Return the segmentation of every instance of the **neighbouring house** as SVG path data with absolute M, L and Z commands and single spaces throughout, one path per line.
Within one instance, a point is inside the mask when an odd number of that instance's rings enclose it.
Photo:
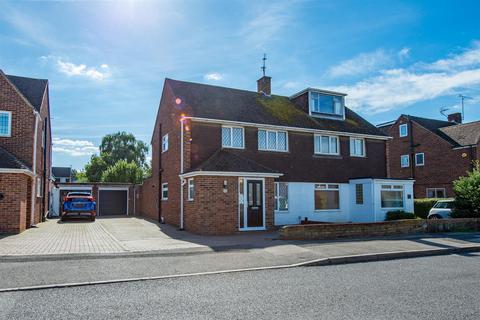
M 52 174 L 53 178 L 56 183 L 64 183 L 75 182 L 73 181 L 72 172 L 72 168 L 70 167 L 52 167 Z
M 388 142 L 388 163 L 389 176 L 403 179 L 410 178 L 415 180 L 414 194 L 416 198 L 442 198 L 454 196 L 452 181 L 457 179 L 473 168 L 473 160 L 478 160 L 480 155 L 479 143 L 480 133 L 480 121 L 462 124 L 462 117 L 460 113 L 455 113 L 448 116 L 448 121 L 424 118 L 408 115 L 401 115 L 397 120 L 387 123 L 378 126 L 382 131 L 392 137 Z
M 308 88 L 288 97 L 271 94 L 271 78 L 265 76 L 257 81 L 258 92 L 167 79 L 165 80 L 160 104 L 152 138 L 152 176 L 141 188 L 141 211 L 148 216 L 196 233 L 205 234 L 226 234 L 242 231 L 271 229 L 276 226 L 299 223 L 303 220 L 326 222 L 384 221 L 386 211 L 397 210 L 413 211 L 413 181 L 409 179 L 387 179 L 386 156 L 386 142 L 389 137 L 343 104 L 346 94 L 312 88 Z
M 51 186 L 51 131 L 48 84 L 48 80 L 28 78 L 4 74 L 0 69 L 0 232 L 18 233 L 42 221 L 48 212 L 49 204 L 49 194 Z

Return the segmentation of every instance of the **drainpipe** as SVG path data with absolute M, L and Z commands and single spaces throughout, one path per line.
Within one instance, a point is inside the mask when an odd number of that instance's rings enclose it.
M 182 175 L 184 171 L 184 150 L 183 152 L 184 146 L 184 116 L 182 115 L 180 121 L 181 125 L 181 129 L 180 150 L 180 175 Z M 184 181 L 182 177 L 180 177 L 180 230 L 184 230 L 184 214 L 183 191 Z
M 409 126 L 408 131 L 409 129 L 410 151 L 410 164 L 411 178 L 414 179 L 415 177 L 415 148 L 414 143 L 413 128 L 412 121 L 409 117 Z
M 33 227 L 34 225 L 35 202 L 36 196 L 36 174 L 37 144 L 37 137 L 38 129 L 39 113 L 35 111 L 34 112 L 35 121 L 34 134 L 33 156 L 33 166 L 32 164 L 33 175 L 32 180 L 33 178 L 31 190 L 32 188 L 31 197 L 31 213 L 30 226 Z

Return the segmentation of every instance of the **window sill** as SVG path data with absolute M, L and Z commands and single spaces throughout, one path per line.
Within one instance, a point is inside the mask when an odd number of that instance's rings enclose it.
M 367 158 L 367 156 L 365 155 L 356 155 L 350 154 L 350 157 L 359 158 Z
M 313 155 L 313 158 L 324 159 L 343 159 L 343 157 L 339 154 L 319 154 L 317 153 Z
M 272 150 L 262 149 L 258 149 L 259 152 L 272 153 L 272 152 L 275 153 L 281 153 L 285 154 L 290 153 L 289 150 Z
M 318 213 L 331 212 L 339 212 L 343 210 L 340 209 L 322 209 L 318 210 L 314 210 L 314 213 Z
M 242 150 L 246 148 L 244 147 L 234 147 L 226 146 L 222 146 L 222 149 L 237 149 Z
M 289 212 L 289 210 L 274 210 L 274 213 L 284 214 L 288 214 Z

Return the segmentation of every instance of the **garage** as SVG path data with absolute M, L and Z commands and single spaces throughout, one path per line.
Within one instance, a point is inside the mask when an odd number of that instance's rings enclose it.
M 63 185 L 58 188 L 52 190 L 51 208 L 49 216 L 54 217 L 58 217 L 62 211 L 63 200 L 68 193 L 73 192 L 84 192 L 92 194 L 92 185 L 81 186 Z
M 99 216 L 118 215 L 128 215 L 128 200 L 129 192 L 128 188 L 116 189 L 118 188 L 99 188 L 98 195 L 97 209 Z

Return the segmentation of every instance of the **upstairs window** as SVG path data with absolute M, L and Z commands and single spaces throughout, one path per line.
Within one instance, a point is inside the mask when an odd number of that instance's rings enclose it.
M 315 135 L 314 138 L 314 150 L 315 154 L 337 155 L 339 155 L 339 140 L 337 136 Z
M 344 100 L 342 96 L 330 95 L 323 94 L 318 92 L 310 92 L 310 108 L 312 113 L 320 113 L 334 115 L 343 115 L 343 100 Z
M 406 124 L 401 124 L 399 127 L 399 136 L 402 137 L 407 137 L 408 135 L 408 125 Z
M 227 148 L 232 148 L 243 149 L 244 147 L 244 129 L 241 127 L 222 126 L 222 147 Z
M 261 130 L 258 130 L 258 150 L 275 151 L 288 151 L 288 136 L 286 131 Z
M 404 168 L 408 167 L 410 166 L 409 162 L 410 158 L 409 155 L 401 155 L 401 167 Z
M 166 152 L 168 149 L 169 143 L 168 134 L 167 134 L 162 137 L 162 152 Z
M 416 153 L 415 156 L 415 165 L 418 166 L 424 166 L 425 164 L 424 153 Z
M 445 188 L 427 188 L 426 190 L 426 194 L 427 198 L 446 198 L 446 193 Z
M 7 111 L 0 111 L 0 136 L 3 137 L 10 137 L 11 135 L 11 112 Z
M 360 138 L 350 138 L 350 154 L 351 156 L 360 157 L 365 157 L 365 140 Z
M 161 188 L 161 199 L 164 200 L 168 200 L 168 183 L 162 183 Z

